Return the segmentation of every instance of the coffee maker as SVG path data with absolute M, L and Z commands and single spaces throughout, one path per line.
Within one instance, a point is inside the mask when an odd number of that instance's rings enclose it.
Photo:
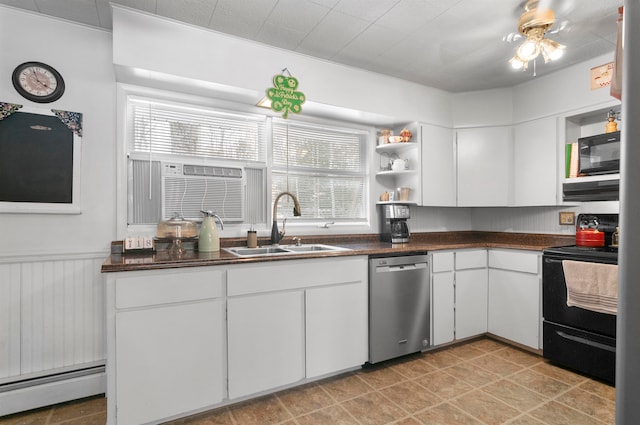
M 385 242 L 398 243 L 408 243 L 410 234 L 407 221 L 410 217 L 410 209 L 409 205 L 395 204 L 386 204 L 381 206 L 381 240 Z

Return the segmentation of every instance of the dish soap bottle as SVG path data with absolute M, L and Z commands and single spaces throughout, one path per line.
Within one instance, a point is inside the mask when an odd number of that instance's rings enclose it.
M 205 216 L 203 220 L 200 231 L 198 245 L 198 250 L 202 252 L 216 252 L 220 250 L 220 245 L 219 236 L 214 219 L 215 218 L 219 221 L 222 229 L 223 229 L 223 221 L 218 215 L 211 211 L 200 210 Z

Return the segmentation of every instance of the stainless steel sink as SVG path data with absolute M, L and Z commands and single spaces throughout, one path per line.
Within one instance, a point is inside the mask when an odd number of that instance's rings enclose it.
M 261 247 L 255 248 L 240 247 L 236 248 L 225 248 L 225 250 L 231 253 L 242 257 L 255 256 L 272 255 L 277 254 L 290 253 L 290 251 L 284 249 L 279 247 Z
M 241 247 L 227 248 L 222 248 L 226 251 L 240 257 L 274 256 L 300 254 L 318 252 L 348 251 L 350 249 L 331 245 L 319 244 L 305 244 L 301 245 L 292 245 L 266 246 L 254 248 Z
M 308 252 L 331 251 L 345 251 L 350 249 L 330 245 L 316 244 L 308 244 L 306 245 L 292 245 L 286 246 L 286 249 L 292 251 L 299 253 Z

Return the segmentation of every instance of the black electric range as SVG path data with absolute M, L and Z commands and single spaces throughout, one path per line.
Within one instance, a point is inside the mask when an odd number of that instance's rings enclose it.
M 613 384 L 615 379 L 616 315 L 602 313 L 581 308 L 567 306 L 567 292 L 562 260 L 581 261 L 591 263 L 617 264 L 618 252 L 617 247 L 611 247 L 612 235 L 618 225 L 618 214 L 613 214 L 598 215 L 599 229 L 605 232 L 605 246 L 601 247 L 567 246 L 550 248 L 543 251 L 543 356 L 555 364 L 566 367 Z M 578 215 L 578 226 L 582 216 Z

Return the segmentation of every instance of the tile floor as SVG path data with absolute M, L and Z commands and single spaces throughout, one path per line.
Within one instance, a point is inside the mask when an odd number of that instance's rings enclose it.
M 484 338 L 434 352 L 412 356 L 274 394 L 168 423 L 174 425 L 380 425 L 384 424 L 407 425 L 490 425 L 501 424 L 524 425 L 591 425 L 614 424 L 615 388 L 548 364 L 540 357 L 487 338 Z M 106 402 L 102 396 L 0 418 L 0 425 L 80 425 L 104 424 L 106 419 Z

